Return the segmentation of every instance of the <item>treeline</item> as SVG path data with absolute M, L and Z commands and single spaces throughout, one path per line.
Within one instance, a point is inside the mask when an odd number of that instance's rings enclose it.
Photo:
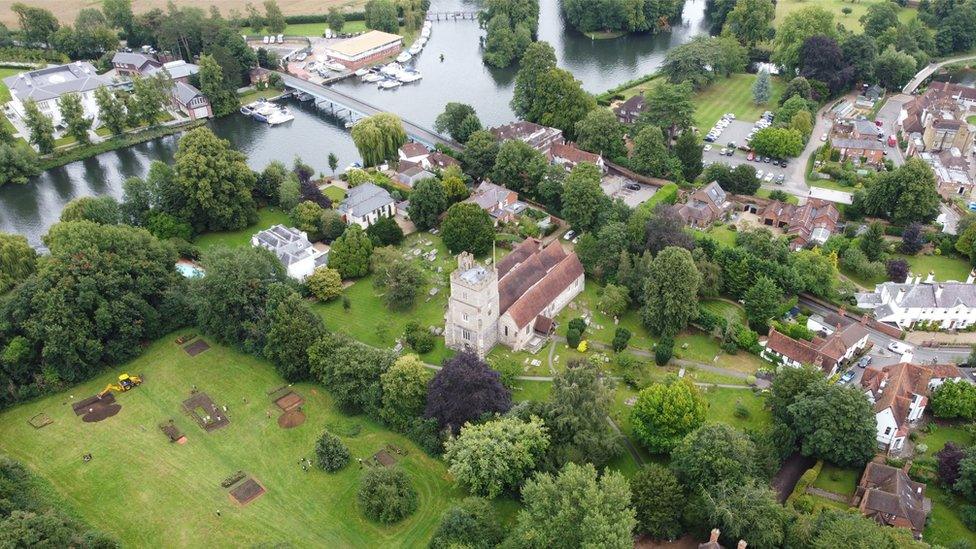
M 568 22 L 578 30 L 585 33 L 599 31 L 655 32 L 668 30 L 675 21 L 680 22 L 685 0 L 562 0 L 561 4 L 563 12 Z
M 484 43 L 484 60 L 488 65 L 499 68 L 507 67 L 521 59 L 529 45 L 536 39 L 538 31 L 539 9 L 538 0 L 487 0 L 479 16 L 480 24 L 488 30 Z

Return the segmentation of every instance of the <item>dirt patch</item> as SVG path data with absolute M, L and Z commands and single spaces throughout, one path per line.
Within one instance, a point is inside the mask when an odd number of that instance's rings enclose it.
M 780 470 L 775 474 L 770 484 L 777 493 L 777 498 L 780 503 L 784 503 L 794 489 L 801 476 L 816 463 L 816 460 L 810 457 L 806 457 L 798 452 L 793 452 L 783 463 Z
M 282 411 L 288 412 L 299 408 L 304 402 L 303 397 L 297 393 L 289 391 L 289 392 L 275 401 L 275 403 Z
M 229 492 L 230 496 L 240 505 L 246 505 L 260 496 L 265 493 L 265 488 L 252 478 L 248 478 Z
M 178 427 L 176 427 L 172 419 L 159 425 L 160 430 L 169 438 L 170 442 L 175 442 L 179 444 L 185 444 L 187 440 Z
M 198 339 L 183 347 L 184 351 L 191 357 L 198 355 L 203 352 L 209 349 L 210 345 L 205 341 L 201 339 Z
M 121 405 L 117 404 L 113 393 L 109 393 L 100 398 L 96 395 L 80 401 L 72 406 L 76 415 L 81 416 L 84 422 L 98 422 L 118 414 L 121 409 Z
M 226 415 L 212 400 L 206 393 L 198 392 L 183 402 L 183 406 L 185 410 L 202 428 L 208 432 L 219 429 L 229 424 L 229 419 Z
M 372 457 L 376 462 L 385 467 L 390 467 L 396 464 L 396 458 L 385 450 L 380 450 Z
M 53 421 L 47 414 L 43 413 L 39 413 L 28 420 L 29 424 L 36 429 L 40 429 L 49 424 L 53 423 Z
M 299 410 L 290 410 L 280 415 L 277 421 L 279 426 L 286 429 L 296 427 L 303 424 L 305 422 L 306 418 L 305 414 Z

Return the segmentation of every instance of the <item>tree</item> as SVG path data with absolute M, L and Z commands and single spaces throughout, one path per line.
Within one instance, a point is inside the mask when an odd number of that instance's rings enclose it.
M 300 203 L 292 209 L 289 215 L 291 221 L 294 227 L 301 231 L 308 233 L 309 238 L 312 242 L 322 239 L 322 228 L 321 224 L 323 208 L 315 203 L 307 200 Z
M 919 158 L 909 158 L 903 165 L 890 172 L 884 172 L 877 177 L 873 185 L 867 188 L 862 203 L 865 215 L 884 217 L 898 224 L 907 224 L 913 222 L 925 223 L 934 219 L 938 213 L 940 200 L 936 187 L 934 175 L 930 167 Z
M 520 68 L 516 76 L 512 100 L 510 104 L 516 115 L 529 121 L 539 111 L 534 106 L 540 85 L 540 80 L 551 70 L 556 68 L 556 57 L 553 47 L 544 41 L 530 43 L 526 49 L 520 64 Z
M 166 102 L 168 98 L 167 85 L 162 74 L 158 76 L 148 77 L 137 77 L 132 80 L 133 91 L 128 104 L 128 112 L 130 119 L 148 126 L 153 126 L 158 123 L 165 110 Z
M 818 514 L 812 526 L 809 530 L 812 534 L 809 544 L 813 547 L 847 547 L 864 549 L 875 548 L 924 549 L 925 543 L 913 539 L 911 529 L 892 528 L 850 513 L 838 510 L 825 510 Z
M 584 361 L 574 361 L 568 368 L 555 376 L 549 397 L 542 407 L 540 412 L 551 439 L 551 451 L 557 464 L 562 464 L 571 461 L 579 463 L 587 462 L 600 467 L 613 459 L 622 449 L 620 437 L 609 425 L 606 420 L 610 412 L 613 400 L 613 383 L 604 377 L 596 366 Z
M 562 198 L 562 217 L 578 232 L 591 232 L 597 229 L 603 213 L 609 206 L 609 199 L 600 187 L 601 175 L 600 170 L 593 164 L 582 162 L 575 166 L 565 180 Z
M 761 70 L 758 74 L 752 88 L 753 100 L 756 105 L 764 105 L 768 103 L 771 97 L 771 83 L 769 73 L 767 70 Z
M 958 464 L 958 477 L 952 487 L 954 491 L 970 501 L 976 500 L 976 451 L 972 446 L 964 450 L 964 455 Z
M 960 470 L 960 463 L 966 455 L 965 450 L 956 443 L 952 441 L 948 441 L 941 450 L 935 453 L 935 457 L 937 464 L 937 473 L 939 481 L 942 485 L 951 489 L 959 478 Z
M 625 286 L 612 284 L 607 284 L 603 289 L 600 295 L 599 305 L 599 309 L 610 317 L 619 317 L 625 312 L 630 301 L 628 290 Z
M 833 14 L 819 6 L 809 6 L 802 9 L 789 13 L 777 27 L 775 37 L 773 41 L 773 52 L 772 61 L 786 67 L 788 74 L 795 74 L 794 71 L 799 68 L 801 62 L 800 49 L 807 38 L 819 35 L 832 38 L 836 35 L 833 19 Z
M 132 5 L 131 0 L 102 0 L 102 10 L 108 23 L 115 28 L 123 29 L 127 34 L 132 27 L 134 16 L 132 10 Z
M 367 28 L 381 31 L 389 33 L 397 33 L 399 26 L 396 7 L 392 1 L 388 0 L 369 0 L 365 6 L 365 23 Z
M 79 221 L 86 220 L 101 224 L 118 224 L 120 220 L 119 204 L 112 196 L 87 196 L 74 199 L 67 204 L 62 211 L 59 221 Z
M 851 74 L 852 80 L 861 82 L 870 81 L 874 78 L 874 67 L 878 53 L 877 43 L 874 38 L 866 34 L 852 34 L 842 39 L 841 46 L 845 62 L 849 64 L 852 70 Z
M 722 481 L 741 484 L 758 473 L 757 458 L 757 450 L 752 440 L 743 433 L 728 425 L 720 423 L 709 423 L 688 434 L 674 449 L 671 454 L 671 468 L 675 473 L 682 485 L 689 489 L 712 486 Z
M 361 510 L 368 518 L 387 524 L 396 523 L 410 515 L 416 510 L 418 502 L 417 493 L 406 473 L 400 468 L 372 467 L 367 469 L 362 478 L 357 494 L 357 501 Z M 383 2 L 383 0 L 369 0 L 373 2 Z
M 264 5 L 266 11 L 265 20 L 265 25 L 270 33 L 276 34 L 281 33 L 284 31 L 287 24 L 283 13 L 275 0 L 265 0 Z
M 244 155 L 231 148 L 229 141 L 217 138 L 208 127 L 199 127 L 186 133 L 181 137 L 175 157 L 176 182 L 184 199 L 183 217 L 191 223 L 197 232 L 233 230 L 238 230 L 251 225 L 257 221 L 257 211 L 251 192 L 256 180 L 254 173 L 248 166 Z
M 290 382 L 306 380 L 310 377 L 310 366 L 307 350 L 308 343 L 316 340 L 326 331 L 320 316 L 313 312 L 305 301 L 294 291 L 277 288 L 271 294 L 267 306 L 268 325 L 264 350 L 264 356 L 275 365 L 277 371 L 284 379 Z
M 239 106 L 239 102 L 234 91 L 225 79 L 223 70 L 213 55 L 202 55 L 199 61 L 199 73 L 200 90 L 210 101 L 213 112 L 216 116 L 226 115 L 236 110 Z
M 853 71 L 844 58 L 841 48 L 833 38 L 818 35 L 807 38 L 800 47 L 800 75 L 812 81 L 821 82 L 827 85 L 831 95 L 838 95 L 850 87 Z
M 727 15 L 723 31 L 732 35 L 744 46 L 752 46 L 759 42 L 765 41 L 772 34 L 771 24 L 775 15 L 775 8 L 771 0 L 737 0 L 731 12 Z
M 750 144 L 757 154 L 777 158 L 795 157 L 800 155 L 804 146 L 803 135 L 797 130 L 790 128 L 767 127 L 758 131 L 754 136 Z
M 692 101 L 693 91 L 690 83 L 684 82 L 680 84 L 661 83 L 652 87 L 645 96 L 645 108 L 638 121 L 638 126 L 651 125 L 663 130 L 667 138 L 667 148 L 670 149 L 671 143 L 679 133 L 690 129 L 694 124 L 694 117 L 695 107 Z
M 923 226 L 919 223 L 913 222 L 906 227 L 902 234 L 902 241 L 900 247 L 900 252 L 910 255 L 915 255 L 925 246 L 925 235 L 923 230 Z
M 334 176 L 336 170 L 338 166 L 338 158 L 336 154 L 331 151 L 328 155 L 328 164 Z
M 477 116 L 475 109 L 469 105 L 462 103 L 450 102 L 445 105 L 444 111 L 439 115 L 435 121 L 435 130 L 439 132 L 447 132 L 452 138 L 460 143 L 465 143 L 473 132 L 481 129 L 481 123 Z M 472 118 L 469 122 L 469 117 L 474 117 Z
M 339 272 L 343 279 L 360 278 L 368 274 L 373 247 L 372 242 L 359 225 L 353 224 L 347 227 L 340 237 L 334 241 L 330 252 L 330 266 Z
M 424 275 L 420 268 L 415 262 L 404 260 L 401 253 L 388 247 L 381 250 L 391 250 L 392 254 L 376 254 L 373 269 L 376 273 L 374 283 L 377 287 L 386 290 L 383 299 L 385 304 L 391 311 L 402 311 L 411 309 L 425 281 Z M 384 265 L 379 264 L 379 259 L 387 257 L 392 255 L 393 261 L 386 261 Z
M 509 541 L 513 547 L 599 547 L 623 549 L 633 546 L 632 530 L 635 524 L 635 513 L 631 507 L 628 483 L 623 475 L 611 469 L 599 476 L 592 464 L 577 465 L 569 463 L 555 477 L 548 473 L 540 473 L 526 483 L 522 490 L 523 508 L 519 511 L 514 529 Z
M 874 72 L 879 84 L 890 90 L 900 89 L 914 76 L 917 66 L 916 60 L 910 55 L 896 50 L 892 44 L 877 57 L 874 67 Z
M 720 75 L 728 76 L 733 73 L 745 71 L 747 52 L 733 37 L 720 37 L 698 36 L 686 43 L 672 48 L 667 52 L 661 70 L 672 84 L 691 83 L 695 90 L 701 90 L 708 86 Z
M 99 116 L 104 126 L 108 128 L 113 134 L 120 134 L 125 130 L 127 118 L 127 114 L 124 105 L 108 87 L 100 87 L 95 90 L 94 94 L 99 111 Z
M 329 8 L 327 15 L 327 23 L 330 29 L 337 33 L 340 33 L 345 24 L 345 15 L 335 6 Z
M 611 110 L 600 108 L 591 110 L 576 126 L 577 146 L 582 149 L 611 159 L 627 155 L 624 144 L 624 129 Z
M 651 452 L 657 454 L 670 452 L 687 434 L 693 431 L 704 423 L 708 404 L 697 388 L 690 381 L 683 379 L 670 379 L 663 383 L 654 383 L 643 389 L 639 394 L 631 414 L 634 436 Z
M 649 125 L 643 127 L 634 139 L 633 150 L 630 158 L 632 167 L 639 173 L 653 177 L 664 177 L 681 175 L 669 173 L 673 165 L 662 132 L 658 127 Z
M 485 255 L 491 250 L 494 239 L 494 229 L 492 221 L 488 213 L 475 203 L 460 202 L 453 205 L 448 210 L 441 225 L 442 237 L 444 242 L 451 254 L 457 254 L 464 250 L 476 255 Z
M 366 233 L 373 242 L 374 247 L 386 246 L 399 244 L 404 239 L 404 234 L 396 220 L 390 217 L 382 217 L 367 228 Z
M 572 73 L 564 69 L 554 68 L 541 76 L 537 83 L 536 90 L 528 120 L 544 125 L 560 129 L 567 139 L 576 139 L 576 126 L 596 105 L 594 98 L 582 88 L 581 82 L 575 79 Z
M 631 480 L 630 485 L 636 521 L 636 531 L 643 533 L 655 540 L 674 539 L 681 535 L 683 529 L 681 521 L 686 500 L 685 492 L 673 472 L 658 463 L 651 463 L 641 468 Z
M 898 12 L 897 6 L 894 3 L 886 2 L 882 3 L 869 5 L 865 14 L 860 17 L 859 22 L 863 25 L 864 33 L 869 36 L 877 37 L 890 28 L 894 28 L 899 25 Z
M 489 500 L 477 497 L 467 497 L 445 511 L 429 545 L 430 549 L 449 549 L 457 547 L 469 547 L 473 549 L 492 549 L 501 544 L 505 536 L 505 532 L 499 518 Z
M 492 181 L 517 192 L 532 195 L 536 195 L 536 189 L 546 173 L 548 162 L 543 154 L 527 143 L 521 140 L 507 140 L 500 145 L 491 177 Z
M 902 259 L 889 259 L 885 264 L 888 280 L 899 283 L 904 283 L 910 271 L 910 266 L 906 260 Z
M 28 99 L 24 104 L 25 113 L 24 122 L 30 133 L 30 143 L 36 146 L 38 150 L 41 154 L 48 154 L 53 152 L 55 144 L 54 135 L 54 126 L 51 118 L 41 112 L 36 103 L 33 99 Z
M 792 424 L 804 455 L 817 457 L 845 467 L 861 467 L 874 456 L 876 448 L 876 418 L 871 404 L 858 389 L 833 385 L 821 394 L 804 396 L 788 407 L 793 420 Z
M 301 202 L 301 195 L 300 184 L 296 176 L 292 173 L 286 173 L 284 178 L 280 183 L 277 190 L 277 201 L 279 206 L 285 210 L 291 210 L 298 206 Z
M 697 318 L 698 306 L 697 296 L 701 278 L 690 252 L 683 248 L 670 246 L 661 251 L 654 259 L 649 277 L 646 282 L 644 296 L 644 307 L 642 311 L 642 322 L 653 334 L 674 336 L 687 326 L 690 321 Z
M 346 411 L 363 412 L 374 418 L 379 418 L 382 405 L 381 375 L 393 365 L 396 356 L 392 351 L 368 346 L 351 340 L 342 334 L 328 334 L 315 341 L 308 349 L 310 368 L 314 376 L 318 378 L 322 384 L 328 388 L 338 406 Z
M 354 125 L 351 132 L 353 140 L 366 166 L 375 166 L 387 161 L 396 161 L 399 148 L 408 140 L 400 118 L 390 113 L 380 113 L 362 119 Z M 374 2 L 382 3 L 386 0 L 370 0 Z
M 673 356 L 674 340 L 671 336 L 663 336 L 659 342 L 655 345 L 654 350 L 655 351 L 654 356 L 655 363 L 659 366 L 664 366 L 668 364 Z
M 700 175 L 703 169 L 702 156 L 703 158 L 703 148 L 696 135 L 690 131 L 686 131 L 681 133 L 674 147 L 674 154 L 680 163 L 681 167 L 682 175 L 685 180 L 692 181 Z
M 619 327 L 615 330 L 611 346 L 614 352 L 622 352 L 627 346 L 632 336 L 631 332 L 625 328 Z
M 441 428 L 449 427 L 456 434 L 465 423 L 478 419 L 487 413 L 505 413 L 511 406 L 511 392 L 500 382 L 500 374 L 478 358 L 474 354 L 462 351 L 444 362 L 443 368 L 437 372 L 428 385 L 427 402 L 424 413 L 425 417 L 436 419 Z
M 859 243 L 859 247 L 866 256 L 869 261 L 877 261 L 881 259 L 885 252 L 886 246 L 884 239 L 884 227 L 880 222 L 876 222 L 869 225 L 868 229 L 860 238 Z
M 760 333 L 768 332 L 768 322 L 775 317 L 782 305 L 783 295 L 781 290 L 767 275 L 759 275 L 744 297 L 746 314 L 750 328 Z
M 441 180 L 448 202 L 452 204 L 466 199 L 469 195 L 469 191 L 464 181 L 464 176 L 461 170 L 458 166 L 454 165 L 448 167 L 441 171 L 440 176 Z
M 503 417 L 480 424 L 465 423 L 457 438 L 450 438 L 445 443 L 445 459 L 448 463 L 448 470 L 458 484 L 475 494 L 493 498 L 505 492 L 517 490 L 528 476 L 535 470 L 550 444 L 548 432 L 541 419 L 535 417 L 527 421 L 509 417 Z
M 804 139 L 807 139 L 812 131 L 813 127 L 813 117 L 810 111 L 804 110 L 796 112 L 790 122 L 790 128 L 799 132 Z
M 695 523 L 712 525 L 719 529 L 726 544 L 731 544 L 740 539 L 748 539 L 750 544 L 759 547 L 778 547 L 782 545 L 787 514 L 783 507 L 777 502 L 774 492 L 766 485 L 754 479 L 750 479 L 743 483 L 725 481 L 713 486 L 706 486 L 694 501 L 702 505 L 690 504 L 691 514 Z
M 404 431 L 414 419 L 422 415 L 426 404 L 428 384 L 435 374 L 415 355 L 406 355 L 398 358 L 389 369 L 381 375 L 382 399 L 382 406 L 381 415 L 384 421 L 396 430 Z
M 308 287 L 311 294 L 321 301 L 328 301 L 342 295 L 342 280 L 341 276 L 335 268 L 320 267 L 315 269 L 306 281 Z
M 24 236 L 0 232 L 0 295 L 3 295 L 36 271 L 37 267 L 37 253 L 29 244 Z
M 959 418 L 971 420 L 976 418 L 976 386 L 964 381 L 948 380 L 937 387 L 932 394 L 931 401 L 932 412 L 935 417 L 942 418 Z
M 784 368 L 774 379 L 770 389 L 770 393 L 767 398 L 767 403 L 775 420 L 782 423 L 791 424 L 792 417 L 789 407 L 807 394 L 819 394 L 826 388 L 825 378 L 820 370 L 809 365 L 798 368 Z
M 344 443 L 335 435 L 326 430 L 322 434 L 318 440 L 315 447 L 316 461 L 317 465 L 322 469 L 328 472 L 335 472 L 341 469 L 347 465 L 350 459 L 350 452 Z
M 88 144 L 90 140 L 88 133 L 92 125 L 92 120 L 86 117 L 84 112 L 84 108 L 81 102 L 80 95 L 73 93 L 69 93 L 63 95 L 58 98 L 57 102 L 67 134 L 72 136 L 79 144 Z
M 40 171 L 37 156 L 32 149 L 20 147 L 9 143 L 0 143 L 0 187 L 8 183 L 25 185 L 30 178 L 37 175 Z
M 491 132 L 486 130 L 477 130 L 470 135 L 461 157 L 466 173 L 470 174 L 474 179 L 479 180 L 488 176 L 494 166 L 499 147 L 498 143 Z
M 49 10 L 16 2 L 10 8 L 18 17 L 18 26 L 23 35 L 23 41 L 28 45 L 34 45 L 41 44 L 46 46 L 50 44 L 51 35 L 61 27 L 57 19 Z

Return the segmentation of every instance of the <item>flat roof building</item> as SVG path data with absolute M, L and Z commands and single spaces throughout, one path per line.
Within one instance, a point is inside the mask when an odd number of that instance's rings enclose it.
M 372 30 L 358 36 L 329 45 L 325 50 L 326 55 L 350 69 L 357 69 L 361 67 L 398 53 L 402 45 L 402 37 L 398 35 L 375 30 Z

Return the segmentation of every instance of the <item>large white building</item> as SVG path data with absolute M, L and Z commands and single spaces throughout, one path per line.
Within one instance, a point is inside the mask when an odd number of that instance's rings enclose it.
M 95 90 L 100 87 L 113 85 L 112 81 L 97 74 L 94 66 L 89 63 L 78 61 L 69 64 L 49 67 L 17 74 L 3 79 L 4 84 L 10 89 L 11 100 L 8 104 L 22 119 L 26 114 L 24 105 L 30 100 L 35 101 L 41 113 L 49 116 L 56 127 L 62 125 L 62 116 L 57 103 L 62 96 L 73 93 L 80 95 L 85 116 L 95 121 L 93 127 L 98 125 L 98 109 L 94 95 Z
M 382 217 L 394 217 L 396 213 L 396 203 L 389 192 L 376 184 L 367 182 L 350 189 L 346 197 L 337 209 L 343 216 L 347 224 L 358 224 L 364 229 L 375 223 Z
M 315 268 L 327 266 L 328 258 L 327 252 L 317 250 L 310 242 L 305 232 L 292 228 L 285 227 L 279 224 L 253 235 L 251 241 L 252 246 L 268 249 L 276 255 L 286 269 L 288 276 L 299 281 L 303 281 L 314 272 Z
M 966 282 L 935 282 L 933 272 L 923 281 L 918 277 L 909 276 L 905 283 L 888 282 L 877 285 L 874 292 L 857 293 L 857 306 L 862 309 L 871 310 L 878 321 L 894 324 L 902 328 L 908 328 L 919 322 L 935 322 L 943 329 L 961 329 L 972 325 L 976 320 L 976 272 L 971 272 Z
M 566 253 L 557 240 L 542 248 L 540 241 L 530 238 L 525 240 L 493 268 L 476 262 L 471 254 L 464 252 L 458 256 L 458 268 L 451 274 L 451 293 L 445 318 L 445 342 L 448 347 L 459 350 L 470 350 L 482 358 L 499 342 L 516 351 L 525 349 L 536 350 L 543 344 L 554 328 L 554 319 L 563 308 L 584 289 L 584 270 L 575 253 Z

